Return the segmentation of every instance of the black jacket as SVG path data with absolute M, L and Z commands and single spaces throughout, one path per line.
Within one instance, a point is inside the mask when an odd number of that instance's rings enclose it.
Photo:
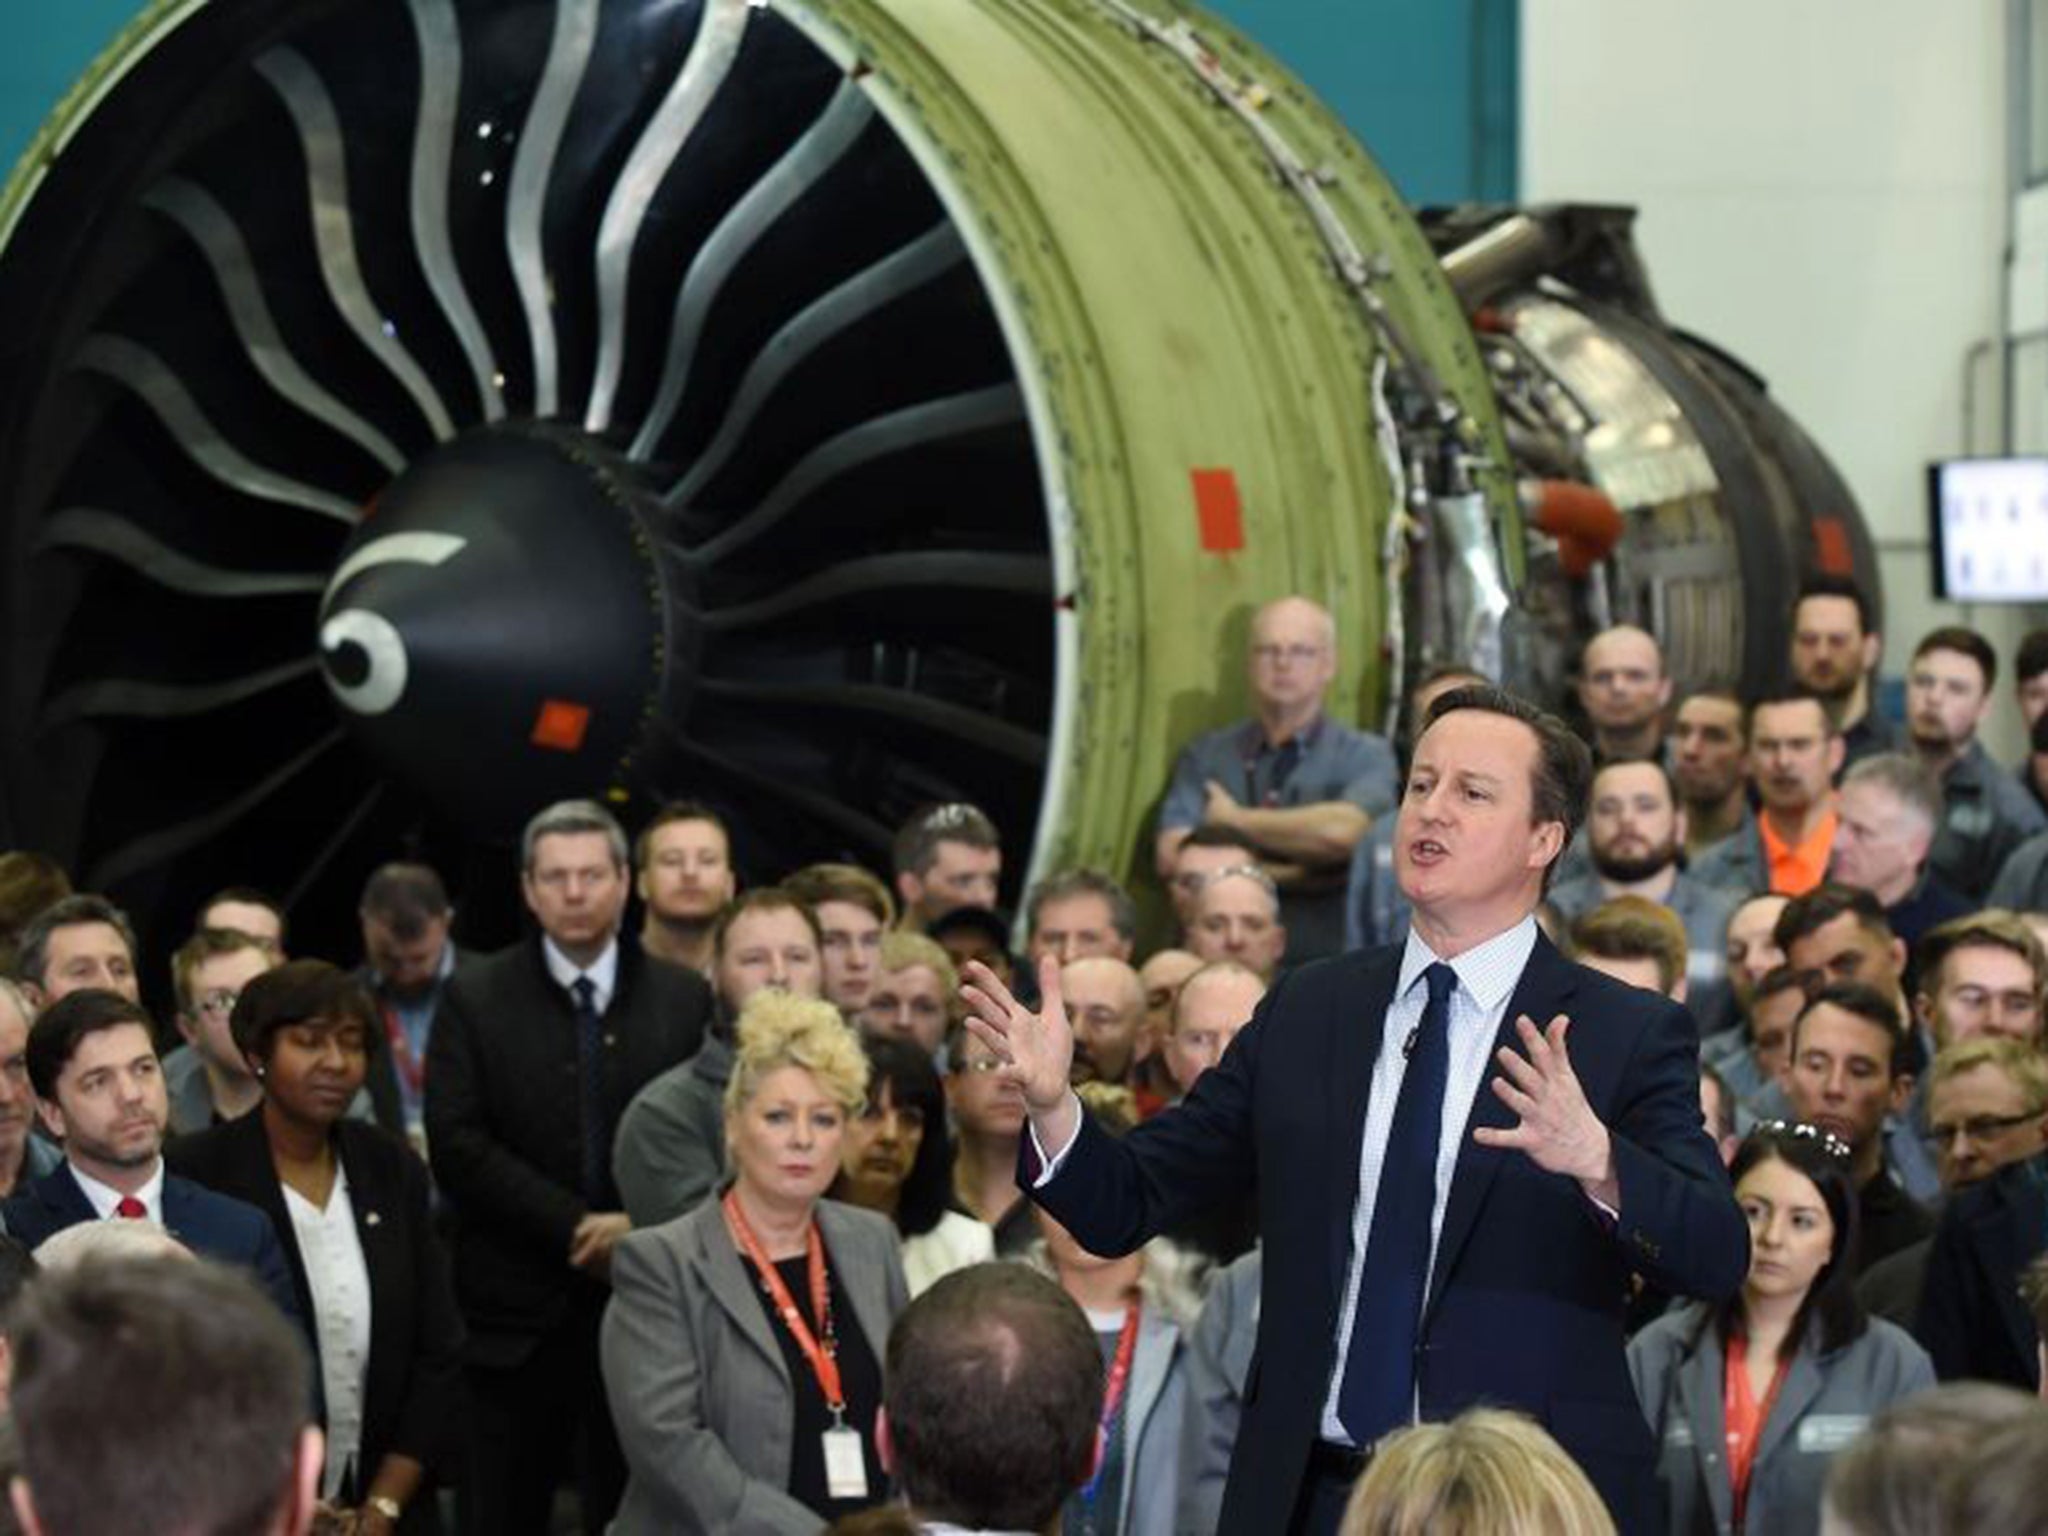
M 582 1194 L 581 1102 L 576 1021 L 570 997 L 547 972 L 538 936 L 458 970 L 444 991 L 427 1052 L 425 1119 L 429 1152 L 440 1191 L 453 1207 L 455 1291 L 469 1329 L 468 1360 L 498 1370 L 516 1366 L 565 1316 L 572 1301 L 601 1305 L 603 1289 L 569 1266 L 573 1230 L 590 1209 L 620 1210 L 615 1192 L 593 1207 Z M 711 1010 L 711 990 L 696 973 L 646 958 L 629 939 L 621 937 L 615 990 L 605 1014 L 605 1091 L 612 1126 L 647 1080 L 693 1055 L 702 1041 Z
M 2038 1385 L 2037 1333 L 2032 1316 L 2019 1291 L 2020 1276 L 2048 1241 L 2048 1154 L 2000 1169 L 1992 1177 L 1953 1192 L 1935 1230 L 1914 1330 L 1943 1381 L 1970 1379 L 2005 1382 L 2032 1392 Z
M 447 1256 L 432 1226 L 427 1171 L 403 1140 L 369 1124 L 344 1119 L 335 1125 L 334 1136 L 367 1269 L 371 1298 L 370 1347 L 365 1376 L 358 1491 L 367 1487 L 384 1455 L 396 1453 L 417 1459 L 430 1470 L 450 1464 L 460 1417 L 462 1321 L 455 1304 Z M 306 1271 L 259 1111 L 178 1141 L 165 1154 L 173 1169 L 202 1185 L 266 1212 L 282 1244 L 302 1316 L 315 1317 Z M 432 1494 L 423 1489 L 403 1529 L 431 1529 Z M 312 1331 L 318 1359 L 318 1327 Z
M 1516 1118 L 1483 1082 L 1472 1105 L 1440 1227 L 1429 1293 L 1418 1326 L 1417 1383 L 1423 1419 L 1443 1420 L 1478 1402 L 1521 1409 L 1541 1421 L 1587 1473 L 1625 1532 L 1656 1526 L 1656 1453 L 1623 1354 L 1622 1301 L 1630 1268 L 1674 1294 L 1719 1298 L 1736 1292 L 1748 1267 L 1748 1236 L 1723 1168 L 1699 1121 L 1696 1024 L 1681 1007 L 1567 962 L 1539 935 L 1496 1038 L 1518 1047 L 1514 1019 L 1570 1016 L 1569 1058 L 1590 1105 L 1610 1130 L 1621 1198 L 1617 1222 L 1605 1221 L 1573 1180 L 1544 1172 L 1522 1153 L 1479 1145 L 1471 1129 L 1512 1127 Z M 1042 1188 L 1030 1136 L 1020 1146 L 1020 1183 L 1093 1254 L 1122 1255 L 1193 1210 L 1257 1190 L 1263 1252 L 1260 1323 L 1218 1529 L 1234 1534 L 1283 1530 L 1296 1503 L 1320 1429 L 1350 1257 L 1367 1101 L 1404 949 L 1399 944 L 1305 964 L 1275 983 L 1217 1067 L 1203 1074 L 1186 1098 L 1117 1142 L 1084 1116 L 1064 1165 Z

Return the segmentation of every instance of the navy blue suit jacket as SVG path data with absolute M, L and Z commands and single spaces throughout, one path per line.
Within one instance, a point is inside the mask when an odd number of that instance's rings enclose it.
M 1519 1045 L 1514 1019 L 1570 1016 L 1569 1057 L 1591 1107 L 1610 1131 L 1620 1190 L 1619 1222 L 1608 1222 L 1573 1180 L 1544 1172 L 1523 1154 L 1478 1146 L 1469 1130 L 1516 1123 L 1488 1085 L 1479 1088 L 1453 1177 L 1419 1335 L 1417 1376 L 1423 1418 L 1441 1421 L 1478 1402 L 1517 1408 L 1540 1420 L 1589 1474 L 1625 1532 L 1658 1529 L 1655 1448 L 1626 1370 L 1622 1310 L 1631 1268 L 1672 1294 L 1719 1298 L 1738 1289 L 1748 1268 L 1748 1234 L 1717 1152 L 1701 1126 L 1695 1023 L 1678 1005 L 1566 962 L 1540 935 L 1505 1015 L 1498 1043 Z M 1093 1253 L 1120 1255 L 1195 1210 L 1256 1191 L 1264 1255 L 1259 1337 L 1244 1389 L 1244 1416 L 1225 1492 L 1221 1531 L 1269 1533 L 1287 1529 L 1321 1425 L 1350 1250 L 1367 1095 L 1403 951 L 1396 945 L 1308 964 L 1279 980 L 1221 1061 L 1183 1101 L 1117 1142 L 1086 1121 L 1057 1177 L 1032 1195 Z
M 303 1328 L 290 1272 L 271 1220 L 255 1206 L 221 1195 L 166 1170 L 160 1202 L 165 1229 L 196 1253 L 250 1270 L 287 1318 Z M 57 1231 L 99 1218 L 67 1162 L 0 1205 L 7 1232 L 32 1249 Z

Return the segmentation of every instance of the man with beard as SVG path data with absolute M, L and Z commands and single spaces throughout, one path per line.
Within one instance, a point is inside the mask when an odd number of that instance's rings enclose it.
M 1680 702 L 1668 739 L 1669 759 L 1685 824 L 1684 843 L 1688 860 L 1696 860 L 1711 847 L 1751 827 L 1754 817 L 1748 801 L 1746 721 L 1742 703 L 1732 690 L 1718 685 L 1695 689 Z
M 2016 649 L 2014 660 L 2016 700 L 2031 750 L 2023 753 L 2014 773 L 2044 812 L 2048 812 L 2048 730 L 2041 723 L 2048 718 L 2048 628 L 2036 629 L 2023 636 Z
M 1895 728 L 1877 716 L 1872 706 L 1871 681 L 1876 674 L 1882 651 L 1882 635 L 1874 628 L 1871 601 L 1851 577 L 1819 573 L 1802 583 L 1792 614 L 1791 671 L 1797 685 L 1825 702 L 1844 745 L 1843 766 L 1875 753 L 1899 749 L 1903 744 Z
M 381 866 L 367 881 L 358 907 L 365 960 L 355 977 L 372 996 L 383 1024 L 386 1050 L 371 1053 L 367 1087 L 381 1124 L 400 1128 L 424 1156 L 425 1067 L 434 1017 L 444 990 L 462 959 L 450 935 L 455 914 L 439 875 L 425 864 L 397 862 Z
M 300 1322 L 292 1281 L 271 1222 L 261 1211 L 167 1172 L 160 1154 L 170 1112 L 150 1017 L 140 1005 L 113 992 L 89 989 L 69 994 L 44 1010 L 29 1033 L 25 1062 L 44 1127 L 64 1145 L 63 1164 L 10 1197 L 0 1208 L 8 1233 L 32 1248 L 60 1230 L 93 1220 L 146 1220 L 159 1223 L 194 1251 L 250 1270 L 286 1317 Z
M 637 892 L 646 907 L 640 942 L 644 954 L 709 976 L 711 962 L 711 927 L 735 892 L 728 827 L 715 811 L 695 801 L 678 801 L 662 808 L 643 831 L 636 847 Z
M 1750 708 L 1750 773 L 1762 802 L 1762 812 L 1748 831 L 1728 838 L 1702 857 L 1692 872 L 1698 879 L 1746 894 L 1769 890 L 1796 897 L 1822 882 L 1837 826 L 1832 783 L 1842 764 L 1844 745 L 1831 714 L 1819 699 L 1803 692 L 1762 697 Z
M 1928 634 L 1915 650 L 1908 675 L 1908 715 L 1913 747 L 1926 767 L 1940 779 L 1944 810 L 1928 860 L 1935 872 L 1963 896 L 1982 900 L 2007 857 L 2026 839 L 2048 829 L 2048 816 L 2015 780 L 1992 761 L 1977 738 L 1977 730 L 1992 706 L 1997 656 L 1981 635 L 1963 627 L 1944 627 Z
M 1679 868 L 1678 861 L 1686 833 L 1686 814 L 1678 806 L 1671 775 L 1656 761 L 1609 762 L 1594 776 L 1587 827 L 1593 874 L 1561 882 L 1551 891 L 1550 904 L 1568 926 L 1610 899 L 1629 894 L 1667 906 L 1684 926 L 1688 950 L 1686 999 L 1704 1036 L 1726 1028 L 1733 1022 L 1733 1004 L 1727 981 L 1726 944 L 1728 925 L 1739 901 L 1733 893 L 1703 883 Z

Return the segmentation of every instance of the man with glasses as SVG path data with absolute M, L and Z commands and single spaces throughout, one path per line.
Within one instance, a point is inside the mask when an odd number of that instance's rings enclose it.
M 1249 839 L 1282 892 L 1290 962 L 1336 953 L 1343 947 L 1344 886 L 1353 852 L 1377 819 L 1395 806 L 1398 769 L 1389 742 L 1326 717 L 1324 704 L 1338 669 L 1335 625 L 1325 608 L 1297 595 L 1268 604 L 1254 615 L 1248 651 L 1252 718 L 1199 736 L 1180 753 L 1161 809 L 1154 852 L 1159 875 L 1170 881 L 1181 843 L 1198 826 L 1222 826 Z
M 2048 958 L 2027 924 L 2008 913 L 1988 911 L 1953 920 L 1930 931 L 1918 945 L 1919 987 L 1915 997 L 1915 1012 L 1937 1046 L 1945 1047 L 1980 1037 L 2006 1037 L 2036 1048 L 2040 1046 L 2044 993 L 2048 993 Z
M 1994 1036 L 1980 1036 L 1943 1048 L 1926 1076 L 1927 1123 L 1923 1140 L 1938 1169 L 1942 1190 L 1946 1195 L 1986 1180 L 2000 1169 L 2041 1153 L 2048 1144 L 2048 1061 L 2029 1044 Z M 1870 1267 L 1858 1283 L 1858 1295 L 1869 1312 L 1910 1328 L 1921 1305 L 1931 1239 L 1907 1248 Z
M 244 1115 L 260 1104 L 263 1090 L 233 1039 L 229 1019 L 241 991 L 250 981 L 281 963 L 260 937 L 242 930 L 204 928 L 177 950 L 172 963 L 179 1031 L 185 1042 L 163 1058 L 163 1073 L 169 1104 L 171 1135 L 183 1136 Z

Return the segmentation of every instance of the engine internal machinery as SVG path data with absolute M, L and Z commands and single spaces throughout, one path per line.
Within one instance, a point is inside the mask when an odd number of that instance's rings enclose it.
M 1453 655 L 1554 693 L 1587 626 L 1637 616 L 1669 635 L 1681 674 L 1758 676 L 1784 643 L 1772 594 L 1814 563 L 1871 572 L 1857 515 L 1822 459 L 1737 365 L 1661 324 L 1612 211 L 1458 211 L 1420 223 L 1328 111 L 1246 37 L 1167 0 L 162 0 L 127 29 L 52 117 L 0 201 L 0 618 L 8 638 L 0 840 L 49 851 L 170 940 L 204 893 L 232 879 L 283 895 L 310 947 L 348 952 L 353 892 L 371 865 L 402 851 L 433 859 L 466 891 L 472 943 L 510 931 L 505 841 L 548 798 L 591 793 L 633 818 L 681 793 L 728 811 L 750 876 L 841 853 L 885 866 L 890 829 L 921 802 L 976 800 L 1010 833 L 1009 895 L 1029 873 L 1084 860 L 1132 874 L 1177 743 L 1243 710 L 1241 653 L 1251 606 L 1299 590 L 1340 616 L 1339 714 L 1381 723 L 1418 667 Z

